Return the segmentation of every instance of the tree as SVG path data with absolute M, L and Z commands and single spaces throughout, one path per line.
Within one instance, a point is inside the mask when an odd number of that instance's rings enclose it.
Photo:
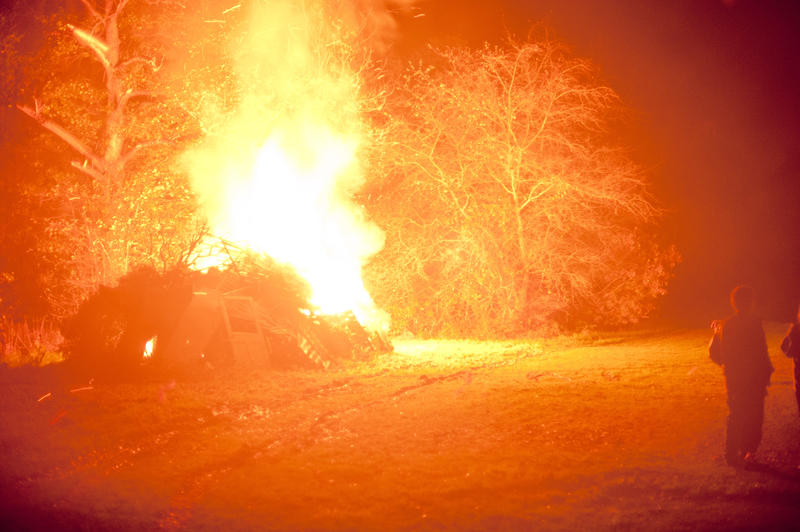
M 101 5 L 81 0 L 82 12 L 67 9 L 57 10 L 54 16 L 37 15 L 45 41 L 29 47 L 16 47 L 14 56 L 21 58 L 16 80 L 28 90 L 17 92 L 16 108 L 39 125 L 49 138 L 31 131 L 26 139 L 15 139 L 16 148 L 39 154 L 33 162 L 46 177 L 49 186 L 34 192 L 40 202 L 52 208 L 24 213 L 44 225 L 37 239 L 36 255 L 53 255 L 53 263 L 44 272 L 59 270 L 59 278 L 43 284 L 51 290 L 50 311 L 62 316 L 70 313 L 80 300 L 102 283 L 111 284 L 137 265 L 147 264 L 165 271 L 183 260 L 202 227 L 195 217 L 194 199 L 185 177 L 173 163 L 195 124 L 181 107 L 163 93 L 160 72 L 171 43 L 156 33 L 153 24 L 180 13 L 183 7 L 172 2 L 151 3 L 107 0 Z M 19 24 L 6 29 L 4 41 L 9 47 L 24 39 L 30 30 Z M 24 227 L 11 227 L 12 232 L 21 232 Z M 58 139 L 63 145 L 53 146 L 52 139 Z M 35 81 L 22 84 L 24 78 Z
M 552 40 L 483 47 L 437 49 L 434 62 L 411 64 L 383 117 L 388 151 L 382 162 L 384 177 L 372 183 L 370 213 L 387 232 L 386 247 L 370 267 L 370 286 L 379 305 L 387 306 L 397 326 L 430 333 L 493 334 L 553 326 L 617 325 L 634 322 L 646 316 L 664 290 L 676 257 L 674 249 L 661 247 L 652 235 L 659 212 L 647 190 L 645 174 L 629 157 L 615 132 L 624 113 L 616 93 L 601 84 L 589 63 L 574 58 Z
M 28 160 L 24 166 L 48 182 L 32 191 L 27 180 L 15 183 L 17 191 L 52 207 L 43 211 L 30 205 L 20 208 L 19 220 L 36 219 L 40 226 L 31 257 L 42 257 L 44 248 L 51 249 L 64 277 L 55 292 L 63 296 L 55 305 L 61 315 L 100 284 L 109 284 L 142 263 L 164 269 L 186 257 L 185 250 L 195 242 L 194 195 L 189 191 L 184 153 L 199 140 L 219 148 L 208 167 L 243 160 L 280 122 L 295 123 L 308 116 L 360 135 L 360 121 L 341 119 L 358 113 L 363 102 L 347 96 L 359 91 L 359 74 L 350 67 L 369 63 L 368 46 L 355 47 L 351 41 L 367 41 L 358 31 L 370 31 L 371 26 L 350 2 L 311 2 L 298 5 L 283 2 L 199 0 L 190 4 L 171 0 L 41 0 L 36 7 L 18 1 L 14 13 L 33 13 L 23 22 L 8 25 L 5 35 L 15 54 L 3 57 L 22 60 L 11 69 L 15 83 L 26 86 L 3 99 L 31 126 L 14 141 L 16 150 Z M 15 46 L 31 34 L 34 27 L 43 37 L 34 46 Z M 19 225 L 9 230 L 19 235 Z
M 51 191 L 60 174 L 48 170 L 64 166 L 68 162 L 62 160 L 57 138 L 30 124 L 29 120 L 14 107 L 17 102 L 36 92 L 48 77 L 50 62 L 44 61 L 41 52 L 51 41 L 49 29 L 64 12 L 62 5 L 51 10 L 41 2 L 35 4 L 19 4 L 0 13 L 0 46 L 2 50 L 2 82 L 0 88 L 0 119 L 4 125 L 0 134 L 3 156 L 0 161 L 0 251 L 0 314 L 16 320 L 23 316 L 44 315 L 50 310 L 50 297 L 59 290 L 60 282 L 68 273 L 65 258 L 68 250 L 59 251 L 49 237 L 50 222 L 60 215 L 59 202 L 51 202 Z

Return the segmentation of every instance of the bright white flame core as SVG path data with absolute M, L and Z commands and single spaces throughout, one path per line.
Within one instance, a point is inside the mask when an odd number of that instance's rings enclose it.
M 361 280 L 361 269 L 366 260 L 383 246 L 383 232 L 367 219 L 363 208 L 352 200 L 364 180 L 363 168 L 357 155 L 366 131 L 357 57 L 349 43 L 357 31 L 341 21 L 325 2 L 291 2 L 266 0 L 249 5 L 245 33 L 232 41 L 231 53 L 238 92 L 235 96 L 236 108 L 226 111 L 228 94 L 218 100 L 208 94 L 200 114 L 207 138 L 184 155 L 194 191 L 198 194 L 214 235 L 243 248 L 267 254 L 278 262 L 290 264 L 311 286 L 313 304 L 326 314 L 352 310 L 362 324 L 374 330 L 388 326 L 388 316 L 376 309 Z M 194 266 L 201 269 L 224 263 L 227 257 L 221 256 L 215 260 L 200 260 Z
M 273 134 L 258 151 L 250 177 L 236 179 L 225 191 L 226 197 L 221 209 L 214 217 L 214 232 L 235 243 L 267 254 L 278 262 L 291 264 L 312 288 L 312 303 L 324 313 L 337 313 L 352 310 L 361 322 L 374 327 L 378 314 L 361 278 L 361 265 L 366 258 L 378 251 L 383 243 L 383 234 L 377 227 L 366 223 L 363 208 L 353 203 L 340 185 L 355 162 L 356 142 L 336 136 L 324 128 L 307 128 L 300 139 L 305 146 L 290 146 L 281 134 Z
M 146 342 L 143 354 L 143 358 L 147 359 L 152 357 L 155 347 L 156 337 L 152 337 L 149 341 Z

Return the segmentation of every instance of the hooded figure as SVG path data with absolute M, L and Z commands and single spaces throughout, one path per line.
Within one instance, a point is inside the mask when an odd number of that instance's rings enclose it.
M 760 319 L 753 315 L 755 291 L 749 286 L 738 286 L 731 293 L 731 304 L 736 314 L 726 319 L 713 322 L 714 334 L 709 348 L 712 361 L 723 367 L 726 383 L 729 412 L 727 423 L 725 452 L 726 460 L 731 466 L 740 466 L 754 454 L 761 440 L 765 397 L 773 369 L 768 353 L 765 336 Z

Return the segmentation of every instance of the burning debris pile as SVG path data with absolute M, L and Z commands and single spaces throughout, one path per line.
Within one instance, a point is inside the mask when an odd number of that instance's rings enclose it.
M 392 350 L 391 344 L 382 333 L 366 330 L 351 312 L 327 315 L 319 313 L 309 301 L 310 291 L 308 284 L 290 267 L 279 265 L 264 255 L 241 254 L 224 269 L 211 268 L 205 273 L 182 268 L 161 274 L 152 269 L 141 269 L 125 275 L 114 289 L 103 286 L 81 305 L 77 313 L 64 325 L 66 356 L 83 374 L 110 377 L 123 375 L 145 364 L 164 370 L 189 370 L 201 367 L 291 368 L 297 367 L 326 369 L 345 360 L 362 359 Z

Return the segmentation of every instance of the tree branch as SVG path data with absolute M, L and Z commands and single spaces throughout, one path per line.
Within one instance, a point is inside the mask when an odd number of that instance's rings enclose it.
M 167 145 L 172 143 L 162 139 L 138 144 L 132 148 L 119 159 L 120 167 L 124 168 L 128 161 L 137 155 L 143 149 L 158 145 Z
M 163 65 L 163 60 L 157 63 L 156 58 L 146 59 L 142 57 L 136 57 L 129 59 L 120 64 L 120 68 L 124 68 L 130 65 L 138 63 L 143 63 L 147 65 L 151 68 L 153 72 L 158 72 Z
M 104 18 L 95 8 L 88 0 L 80 0 L 92 16 L 100 20 L 103 20 Z
M 91 162 L 93 166 L 97 171 L 102 172 L 105 167 L 104 161 L 93 153 L 91 149 L 73 134 L 60 125 L 53 121 L 42 117 L 39 111 L 23 105 L 18 104 L 17 108 L 40 124 L 43 127 L 56 135 Z
M 129 88 L 123 95 L 120 99 L 118 106 L 119 109 L 124 109 L 129 101 L 134 98 L 156 98 L 153 94 L 147 91 L 135 91 Z
M 87 165 L 85 160 L 84 163 L 78 161 L 72 161 L 71 166 L 84 173 L 88 175 L 94 179 L 100 181 L 104 181 L 105 177 L 102 173 L 97 170 L 92 166 Z
M 117 15 L 119 15 L 125 7 L 129 0 L 121 0 L 118 4 L 115 13 Z
M 83 44 L 92 50 L 106 69 L 110 68 L 111 64 L 108 56 L 109 48 L 108 44 L 97 37 L 86 31 L 71 24 L 67 24 L 77 39 Z

